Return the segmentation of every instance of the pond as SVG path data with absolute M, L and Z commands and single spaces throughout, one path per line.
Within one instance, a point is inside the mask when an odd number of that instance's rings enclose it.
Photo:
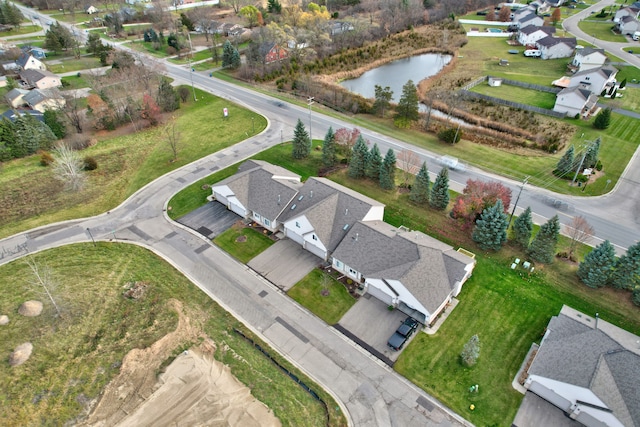
M 412 80 L 415 84 L 424 79 L 435 75 L 451 61 L 451 55 L 429 53 L 397 60 L 377 68 L 367 71 L 359 77 L 355 79 L 346 80 L 340 83 L 342 87 L 368 98 L 375 98 L 375 84 L 384 87 L 389 86 L 393 92 L 393 102 L 397 102 L 402 95 L 402 87 L 406 84 L 408 80 Z

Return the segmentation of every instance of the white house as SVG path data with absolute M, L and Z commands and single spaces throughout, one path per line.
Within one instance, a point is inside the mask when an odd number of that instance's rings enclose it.
M 610 66 L 606 66 L 604 67 L 595 68 L 575 73 L 571 78 L 568 87 L 578 87 L 589 90 L 599 96 L 603 90 L 615 84 L 616 78 L 615 80 L 618 70 Z
M 625 8 L 621 8 L 615 13 L 613 21 L 617 23 L 621 21 L 623 17 L 628 17 L 637 18 L 640 14 L 640 10 L 639 8 L 631 7 L 623 7 Z
M 600 319 L 591 317 L 564 305 L 559 315 L 551 318 L 537 352 L 527 372 L 526 389 L 559 408 L 571 419 L 586 426 L 604 426 L 619 427 L 640 426 L 640 354 L 639 337 Z
M 522 28 L 518 31 L 518 41 L 522 46 L 534 45 L 539 40 L 545 37 L 550 36 L 555 33 L 556 30 L 555 27 L 545 27 L 547 26 L 539 27 L 530 25 L 526 27 Z
M 44 70 L 28 69 L 20 72 L 20 77 L 23 82 L 29 87 L 40 89 L 46 89 L 53 88 L 61 86 L 61 82 L 59 76 L 48 71 Z
M 603 49 L 599 49 L 588 47 L 580 49 L 576 49 L 575 55 L 570 65 L 570 68 L 575 71 L 580 72 L 601 67 L 606 63 L 607 57 Z
M 640 21 L 634 17 L 628 16 L 624 16 L 626 17 L 621 18 L 619 22 L 616 24 L 616 28 L 619 30 L 621 34 L 626 35 L 631 35 L 637 31 L 640 31 Z
M 30 53 L 22 53 L 16 62 L 21 70 L 46 70 L 46 65 L 32 54 Z
M 285 236 L 299 243 L 306 249 L 324 260 L 328 260 L 330 255 L 357 221 L 382 221 L 384 213 L 384 205 L 359 193 L 324 178 L 311 177 L 307 180 L 279 218 L 282 224 Z
M 213 197 L 232 211 L 244 218 L 252 220 L 272 231 L 276 231 L 279 224 L 277 220 L 279 216 L 295 196 L 302 185 L 299 176 L 283 168 L 262 161 L 253 160 L 243 163 L 236 174 L 212 186 Z
M 563 89 L 557 94 L 555 103 L 553 110 L 565 114 L 570 117 L 578 115 L 585 117 L 589 116 L 597 106 L 598 95 L 586 89 L 575 86 Z
M 91 15 L 95 13 L 98 13 L 99 11 L 96 7 L 92 5 L 88 5 L 85 9 L 85 13 Z
M 357 222 L 334 251 L 332 258 L 332 267 L 358 282 L 363 284 L 367 293 L 374 297 L 425 324 L 432 324 L 439 314 L 453 298 L 459 294 L 465 281 L 469 278 L 475 265 L 475 260 L 466 254 L 456 251 L 450 246 L 420 232 L 399 229 L 381 221 Z
M 537 48 L 541 51 L 541 59 L 549 59 L 566 58 L 572 56 L 574 52 L 577 43 L 575 38 L 566 38 L 547 36 L 537 41 L 536 44 Z
M 550 12 L 551 6 L 546 1 L 542 0 L 538 0 L 538 1 L 531 2 L 530 5 L 534 7 L 537 14 L 542 15 L 546 13 Z
M 527 14 L 516 15 L 512 23 L 519 29 L 532 25 L 537 27 L 541 27 L 544 23 L 544 19 L 536 14 L 535 12 L 530 12 Z
M 23 99 L 26 104 L 34 110 L 39 111 L 44 113 L 47 109 L 56 110 L 63 108 L 66 103 L 65 99 L 57 89 L 45 89 L 41 90 L 37 89 L 33 89 L 23 96 Z

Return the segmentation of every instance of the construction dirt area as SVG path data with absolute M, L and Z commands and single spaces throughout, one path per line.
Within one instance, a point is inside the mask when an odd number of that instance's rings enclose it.
M 184 342 L 194 342 L 200 334 L 199 328 L 192 326 L 180 302 L 172 299 L 171 303 L 179 314 L 178 327 L 146 349 L 133 349 L 124 358 L 119 375 L 109 383 L 104 392 L 82 425 L 87 426 L 239 426 L 281 426 L 280 422 L 266 406 L 251 395 L 250 389 L 238 381 L 226 366 L 213 357 L 216 347 L 215 343 L 207 338 L 198 347 L 181 353 L 160 376 L 155 376 L 163 361 L 170 357 L 172 352 Z

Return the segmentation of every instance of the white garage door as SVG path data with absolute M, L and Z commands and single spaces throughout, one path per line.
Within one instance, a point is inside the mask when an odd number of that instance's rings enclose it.
M 215 197 L 217 201 L 218 201 L 225 206 L 228 206 L 228 202 L 227 198 L 223 195 L 219 193 L 215 193 Z
M 393 300 L 392 296 L 384 292 L 380 289 L 368 283 L 367 292 L 370 294 L 374 297 L 380 300 L 386 304 L 391 305 L 393 304 Z
M 229 205 L 228 205 L 231 211 L 239 215 L 244 218 L 246 215 L 245 210 L 243 207 L 233 203 L 232 201 Z
M 303 236 L 297 234 L 293 231 L 287 227 L 286 232 L 286 236 L 289 238 L 302 246 L 304 245 L 304 240 Z
M 325 250 L 314 245 L 308 242 L 306 242 L 306 244 L 305 249 L 324 260 L 326 256 L 326 252 Z

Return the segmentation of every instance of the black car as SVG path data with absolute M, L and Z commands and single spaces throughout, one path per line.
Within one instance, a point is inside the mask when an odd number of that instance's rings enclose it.
M 418 327 L 418 322 L 414 319 L 408 316 L 388 341 L 387 345 L 393 350 L 397 351 L 401 349 L 409 338 Z

